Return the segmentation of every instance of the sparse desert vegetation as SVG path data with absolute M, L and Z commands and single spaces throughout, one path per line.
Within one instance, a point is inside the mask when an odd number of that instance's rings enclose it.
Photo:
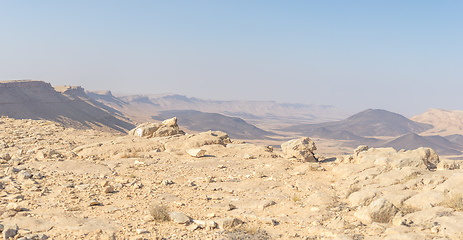
M 231 138 L 227 133 L 220 131 L 191 132 L 182 130 L 175 117 L 161 121 L 132 125 L 121 115 L 110 117 L 112 110 L 106 108 L 105 112 L 96 111 L 104 118 L 98 118 L 84 126 L 77 115 L 63 115 L 60 123 L 49 120 L 35 120 L 4 117 L 0 118 L 0 229 L 5 239 L 223 239 L 404 239 L 458 239 L 463 237 L 461 233 L 463 214 L 462 204 L 463 171 L 460 167 L 461 161 L 450 160 L 437 154 L 432 148 L 422 147 L 410 150 L 397 150 L 393 148 L 377 148 L 362 145 L 355 149 L 345 144 L 354 144 L 357 140 L 340 140 L 300 136 L 282 137 L 252 141 Z M 74 99 L 72 104 L 94 104 L 80 88 L 66 87 L 55 93 L 48 84 L 25 81 L 18 85 L 31 84 L 59 100 L 56 105 L 66 106 L 69 102 L 62 98 Z M 315 129 L 313 134 L 328 134 L 331 138 L 356 137 L 346 132 Z M 416 135 L 410 135 L 401 140 L 420 140 Z M 417 124 L 419 131 L 429 129 L 428 125 Z M 395 116 L 406 124 L 411 123 L 399 116 Z M 354 116 L 364 121 L 365 114 Z M 127 133 L 118 130 L 131 126 Z M 391 116 L 388 112 L 378 111 L 385 116 Z M 377 111 L 366 112 L 375 115 Z M 442 138 L 430 137 L 436 141 Z
M 81 238 L 116 239 L 326 239 L 334 238 L 361 239 L 380 235 L 384 238 L 400 236 L 427 238 L 459 239 L 460 235 L 459 219 L 463 216 L 461 191 L 463 175 L 457 162 L 442 165 L 438 155 L 431 149 L 423 148 L 410 151 L 396 151 L 392 149 L 361 148 L 349 156 L 338 156 L 336 161 L 320 161 L 312 157 L 316 148 L 314 142 L 307 138 L 289 142 L 280 150 L 232 140 L 223 132 L 208 132 L 184 135 L 178 134 L 175 118 L 168 123 L 170 127 L 159 126 L 148 131 L 174 132 L 174 135 L 148 137 L 66 128 L 62 124 L 31 120 L 18 120 L 4 117 L 0 125 L 2 132 L 1 176 L 2 233 L 24 239 L 46 238 L 55 239 Z M 115 154 L 114 149 L 136 149 L 137 156 Z M 252 159 L 243 159 L 244 154 L 256 156 Z M 203 151 L 186 151 L 191 148 L 198 148 Z

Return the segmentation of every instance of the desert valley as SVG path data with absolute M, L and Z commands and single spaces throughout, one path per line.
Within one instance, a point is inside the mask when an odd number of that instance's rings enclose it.
M 459 169 L 463 159 L 463 111 L 434 109 L 410 118 L 382 109 L 368 109 L 355 114 L 328 105 L 289 104 L 266 101 L 223 101 L 198 99 L 175 94 L 143 95 L 114 95 L 109 91 L 87 91 L 81 86 L 54 86 L 42 81 L 0 81 L 0 230 L 4 239 L 295 239 L 405 239 L 463 239 L 463 169 Z

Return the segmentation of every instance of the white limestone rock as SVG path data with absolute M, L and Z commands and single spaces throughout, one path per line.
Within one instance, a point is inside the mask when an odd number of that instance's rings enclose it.
M 194 157 L 199 158 L 205 156 L 206 150 L 197 148 L 193 148 L 195 149 L 190 149 L 186 150 L 186 153 L 191 156 Z
M 286 142 L 281 145 L 281 148 L 285 156 L 290 159 L 293 158 L 303 162 L 316 162 L 317 160 L 315 157 L 313 152 L 317 149 L 314 142 L 308 137 L 301 137 L 303 138 L 295 139 Z

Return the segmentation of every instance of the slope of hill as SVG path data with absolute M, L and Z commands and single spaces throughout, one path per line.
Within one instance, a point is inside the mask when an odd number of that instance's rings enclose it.
M 422 114 L 410 118 L 414 121 L 433 125 L 435 127 L 425 132 L 428 134 L 436 134 L 444 136 L 455 134 L 463 135 L 463 111 L 454 110 L 430 109 Z
M 362 136 L 398 136 L 412 132 L 419 133 L 432 128 L 432 125 L 412 121 L 398 114 L 384 110 L 374 109 L 369 109 L 354 115 L 344 120 L 317 124 L 302 124 L 281 129 L 282 131 L 291 132 L 296 132 L 310 136 L 317 128 L 324 128 L 333 131 L 347 131 L 355 135 Z
M 250 124 L 238 117 L 231 117 L 216 113 L 207 113 L 191 110 L 175 110 L 171 111 L 165 111 L 157 116 L 153 116 L 153 119 L 162 120 L 177 116 L 179 126 L 198 132 L 211 130 L 215 131 L 218 130 L 226 132 L 230 137 L 238 139 L 265 139 L 270 136 L 274 136 L 277 134 L 267 131 L 265 131 Z
M 391 147 L 397 150 L 405 149 L 406 150 L 410 150 L 415 149 L 421 147 L 427 147 L 431 148 L 435 151 L 440 155 L 460 155 L 462 154 L 461 150 L 463 149 L 461 146 L 446 139 L 440 136 L 434 135 L 436 136 L 421 136 L 417 134 L 413 133 L 409 133 L 376 146 L 374 147 Z
M 463 135 L 457 134 L 452 134 L 454 135 L 445 136 L 446 139 L 461 146 L 463 146 Z
M 0 115 L 8 116 L 13 118 L 22 119 L 42 119 L 56 121 L 61 123 L 68 127 L 81 128 L 92 128 L 102 130 L 108 130 L 124 132 L 134 127 L 129 120 L 125 118 L 115 110 L 102 105 L 89 98 L 81 87 L 75 87 L 63 86 L 54 88 L 48 83 L 41 81 L 36 81 L 28 80 L 26 81 L 4 81 L 0 82 Z

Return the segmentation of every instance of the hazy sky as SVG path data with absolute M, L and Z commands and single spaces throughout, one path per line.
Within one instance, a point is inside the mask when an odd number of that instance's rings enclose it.
M 410 117 L 432 108 L 463 110 L 463 1 L 408 0 L 320 1 L 254 1 L 220 0 L 156 1 L 78 0 L 74 1 L 48 0 L 0 0 L 0 80 L 33 79 L 49 82 L 53 85 L 80 85 L 89 90 L 109 90 L 128 93 L 176 93 L 194 97 L 225 100 L 274 100 L 280 102 L 325 104 L 332 105 L 354 113 L 369 108 L 380 108 L 396 112 Z

